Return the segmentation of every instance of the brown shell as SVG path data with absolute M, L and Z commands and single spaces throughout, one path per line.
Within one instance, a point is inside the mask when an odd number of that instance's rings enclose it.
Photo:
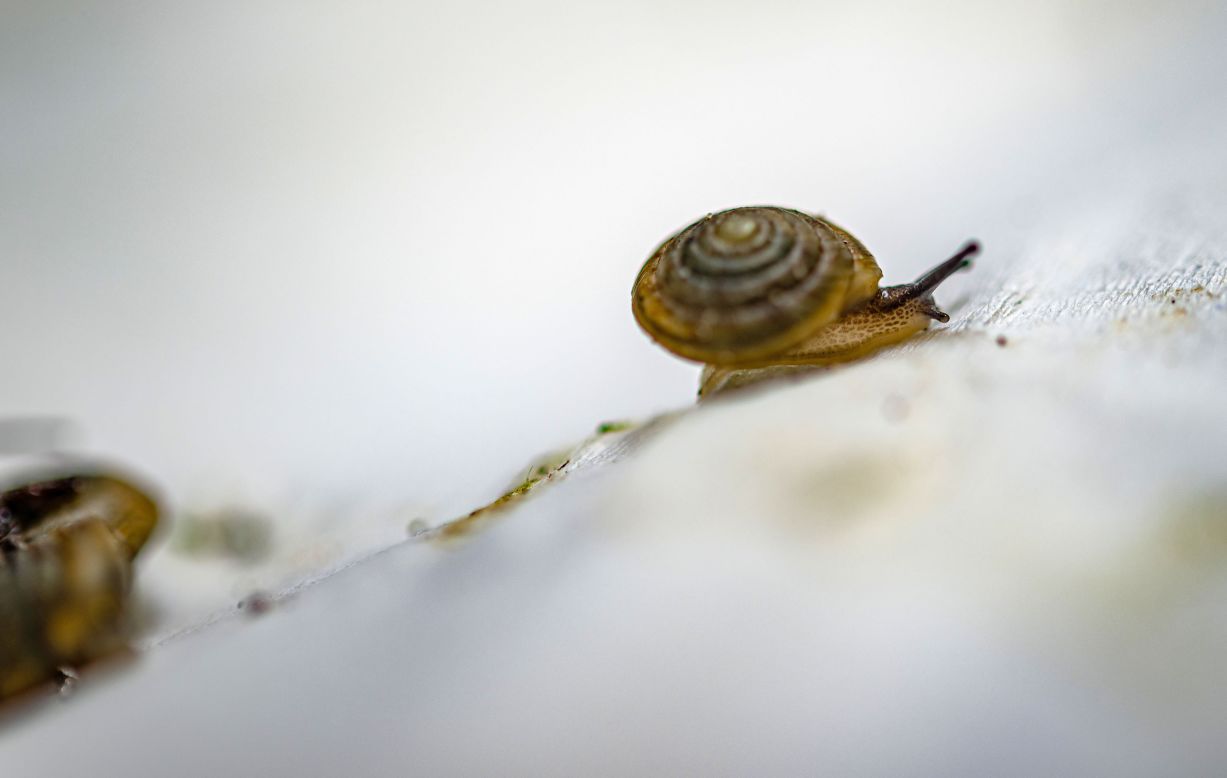
M 159 509 L 147 495 L 121 479 L 98 475 L 86 475 L 36 482 L 0 493 L 0 700 L 52 677 L 59 667 L 76 665 L 115 650 L 125 642 L 127 598 L 132 578 L 132 561 L 156 526 Z
M 665 241 L 646 262 L 635 281 L 632 297 L 633 314 L 642 328 L 665 348 L 685 358 L 716 365 L 745 366 L 771 362 L 771 357 L 802 341 L 874 295 L 882 273 L 870 253 L 846 231 L 818 217 L 779 207 L 741 207 L 708 215 Z

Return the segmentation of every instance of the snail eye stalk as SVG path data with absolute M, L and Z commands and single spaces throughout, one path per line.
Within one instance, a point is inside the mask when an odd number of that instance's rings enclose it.
M 972 266 L 972 258 L 980 252 L 980 244 L 976 240 L 971 240 L 952 256 L 923 274 L 912 283 L 889 287 L 882 290 L 883 301 L 888 308 L 928 296 L 942 283 L 956 272 Z M 945 322 L 950 317 L 934 308 L 933 318 Z

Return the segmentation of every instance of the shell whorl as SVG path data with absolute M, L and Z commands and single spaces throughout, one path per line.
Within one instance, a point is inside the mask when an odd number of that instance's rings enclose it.
M 706 216 L 665 241 L 646 262 L 635 283 L 632 309 L 640 326 L 659 343 L 680 356 L 715 365 L 751 365 L 764 362 L 838 318 L 841 313 L 874 293 L 881 273 L 869 252 L 843 230 L 819 218 L 794 210 L 772 207 L 741 207 Z

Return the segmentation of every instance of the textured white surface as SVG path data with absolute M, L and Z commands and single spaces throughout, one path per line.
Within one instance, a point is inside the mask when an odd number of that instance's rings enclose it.
M 259 621 L 232 620 L 161 646 L 112 679 L 91 679 L 69 703 L 13 723 L 5 744 L 39 775 L 91 770 L 121 775 L 141 753 L 190 776 L 234 772 L 286 775 L 370 772 L 609 774 L 648 771 L 945 774 L 1211 774 L 1223 763 L 1227 684 L 1220 669 L 1227 642 L 1227 355 L 1227 252 L 1218 221 L 1178 225 L 1142 197 L 1093 252 L 1078 249 L 1082 220 L 1046 227 L 1044 247 L 989 251 L 952 327 L 873 360 L 829 375 L 685 414 L 625 461 L 587 470 L 540 493 L 458 547 L 407 542 L 305 591 Z
M 966 4 L 947 27 L 920 27 L 908 14 L 843 20 L 864 41 L 881 31 L 897 47 L 941 40 L 940 50 L 863 49 L 855 61 L 887 63 L 865 78 L 864 120 L 832 129 L 802 107 L 784 135 L 822 135 L 830 152 L 761 147 L 762 128 L 741 124 L 704 137 L 680 114 L 609 153 L 608 171 L 585 176 L 591 149 L 558 159 L 557 177 L 625 197 L 645 149 L 697 178 L 672 188 L 649 179 L 599 256 L 619 259 L 570 276 L 576 310 L 541 313 L 529 289 L 519 299 L 532 330 L 503 355 L 527 363 L 487 375 L 480 348 L 444 384 L 506 391 L 412 396 L 459 419 L 486 393 L 492 404 L 463 421 L 469 440 L 508 417 L 487 445 L 518 465 L 512 434 L 544 448 L 566 424 L 533 438 L 545 416 L 519 412 L 536 391 L 563 398 L 560 413 L 592 420 L 688 401 L 693 379 L 617 319 L 621 339 L 604 339 L 603 301 L 624 310 L 631 275 L 653 241 L 700 209 L 763 199 L 828 208 L 878 252 L 890 282 L 906 279 L 974 231 L 986 250 L 974 273 L 959 275 L 940 296 L 952 325 L 861 365 L 684 414 L 630 458 L 584 471 L 541 492 L 459 546 L 405 542 L 307 588 L 259 619 L 233 617 L 157 645 L 127 665 L 89 673 L 69 700 L 36 700 L 2 721 L 0 764 L 17 775 L 818 773 L 825 774 L 1219 774 L 1224 760 L 1227 542 L 1227 173 L 1221 15 L 1156 7 L 1118 18 L 1114 6 L 1087 4 L 1071 18 L 1054 9 L 978 20 Z M 329 396 L 284 364 L 270 375 L 274 389 L 307 386 L 232 464 L 244 479 L 269 473 L 269 503 L 308 520 L 288 530 L 297 539 L 331 531 L 338 551 L 296 568 L 301 579 L 351 556 L 406 518 L 346 495 L 344 477 L 321 484 L 309 477 L 342 458 L 351 477 L 368 472 L 346 443 L 379 424 L 327 425 L 318 462 L 302 434 L 277 437 Z M 468 471 L 449 469 L 468 443 L 432 456 L 446 440 L 432 432 L 425 447 L 399 429 L 377 443 L 381 457 L 404 443 L 407 462 L 382 459 L 376 475 L 410 470 L 412 487 L 498 482 L 485 448 Z M 203 435 L 202 449 L 167 463 L 168 484 L 190 483 L 191 456 L 224 458 L 234 430 L 203 419 L 186 429 L 116 425 L 106 442 L 155 464 L 160 437 Z M 799 46 L 779 61 L 758 47 L 734 64 L 717 57 L 727 34 L 686 67 L 785 79 L 826 50 Z M 654 86 L 650 61 L 620 99 L 641 90 L 701 112 L 723 93 L 703 80 Z M 354 403 L 400 400 L 401 377 L 380 385 L 380 359 L 395 338 L 380 333 L 382 347 L 347 356 L 340 369 L 373 360 Z M 532 166 L 534 146 L 501 169 L 467 158 L 450 186 L 469 194 Z M 183 601 L 176 564 L 164 554 L 152 558 L 142 582 L 155 599 Z M 237 598 L 230 580 L 178 612 L 188 624 Z M 544 184 L 503 218 L 582 198 Z M 97 397 L 79 407 L 98 416 L 119 391 L 101 352 Z M 199 352 L 152 387 L 187 408 L 199 397 L 174 394 Z M 257 418 L 268 399 L 235 390 L 229 421 Z M 745 170 L 711 169 L 730 147 L 761 149 Z M 570 109 L 562 86 L 533 104 L 536 117 Z M 624 71 L 612 55 L 584 61 L 577 77 Z M 64 386 L 73 372 L 36 349 L 31 357 Z M 18 375 L 19 410 L 37 408 L 38 385 Z M 568 133 L 609 118 L 591 105 Z M 935 81 L 897 75 L 921 61 Z M 967 89 L 985 100 L 983 117 L 964 104 Z M 56 320 L 47 338 L 73 332 L 73 321 Z M 1039 40 L 1056 46 L 1052 55 L 1027 56 Z M 949 54 L 960 32 L 971 54 Z M 238 364 L 261 365 L 258 347 Z M 501 222 L 500 239 L 524 234 Z M 610 348 L 592 362 L 591 341 Z M 914 122 L 887 121 L 911 109 Z

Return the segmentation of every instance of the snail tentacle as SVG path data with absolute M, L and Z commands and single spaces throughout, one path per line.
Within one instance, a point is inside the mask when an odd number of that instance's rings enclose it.
M 979 253 L 980 247 L 977 241 L 972 240 L 968 242 L 954 255 L 924 273 L 915 282 L 884 288 L 881 293 L 884 306 L 900 305 L 910 300 L 922 298 L 930 295 L 942 283 L 956 272 L 972 266 L 972 258 Z M 936 316 L 940 321 L 948 321 L 948 316 L 934 308 L 943 318 Z

